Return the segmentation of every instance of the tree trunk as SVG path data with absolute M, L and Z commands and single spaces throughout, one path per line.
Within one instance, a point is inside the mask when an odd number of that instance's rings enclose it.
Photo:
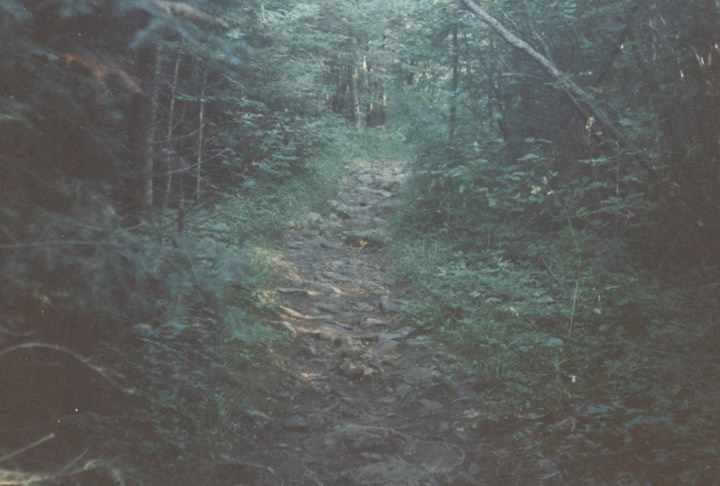
M 135 96 L 134 102 L 137 106 L 133 109 L 135 120 L 131 121 L 130 134 L 131 147 L 136 166 L 139 170 L 141 178 L 140 205 L 144 214 L 148 219 L 152 219 L 153 198 L 154 152 L 154 147 L 156 128 L 156 116 L 158 109 L 158 102 L 160 66 L 160 48 L 157 44 L 141 48 L 138 52 L 137 65 L 142 78 L 142 93 Z
M 499 75 L 499 71 L 496 64 L 489 62 L 494 59 L 497 60 L 499 56 L 496 51 L 495 42 L 490 41 L 490 50 L 487 62 L 483 57 L 479 57 L 478 60 L 482 67 L 482 71 L 486 73 L 486 89 L 488 93 L 487 112 L 485 119 L 488 127 L 491 126 L 493 120 L 496 120 L 497 127 L 503 139 L 504 144 L 510 157 L 514 159 L 515 148 L 511 131 L 508 122 L 507 96 L 503 84 L 503 77 Z M 499 114 L 498 118 L 494 115 Z
M 451 92 L 451 100 L 449 114 L 449 127 L 448 129 L 450 138 L 454 135 L 457 121 L 457 96 L 459 80 L 459 55 L 458 32 L 458 26 L 456 22 L 452 26 L 452 35 L 451 58 L 452 69 Z
M 630 35 L 631 36 L 634 18 L 640 9 L 641 4 L 637 3 L 630 11 L 625 21 L 625 26 L 621 32 L 609 53 L 596 71 L 597 73 L 593 82 L 594 87 L 595 86 L 599 85 L 610 70 L 615 59 L 623 51 L 623 45 Z
M 365 120 L 365 124 L 367 127 L 371 127 L 375 125 L 378 114 L 377 111 L 378 110 L 376 102 L 375 84 L 371 74 L 371 69 L 367 68 L 365 72 L 365 77 L 367 89 L 367 95 L 368 99 Z
M 196 176 L 195 200 L 199 202 L 201 194 L 201 173 L 203 157 L 203 152 L 202 152 L 204 140 L 203 139 L 204 118 L 205 104 L 205 95 L 207 80 L 207 72 L 203 70 L 201 85 L 200 101 L 198 121 L 199 122 L 198 129 L 197 149 Z
M 353 102 L 353 106 L 354 120 L 358 131 L 363 131 L 363 125 L 362 112 L 361 108 L 358 82 L 359 76 L 359 72 L 357 67 L 354 63 L 351 67 L 351 87 Z
M 387 90 L 385 78 L 383 76 L 381 83 L 381 104 L 382 102 L 381 108 L 382 112 L 381 113 L 381 117 L 379 123 L 384 124 L 387 122 L 389 106 L 389 99 L 387 94 Z
M 177 165 L 175 160 L 176 156 L 173 145 L 174 118 L 176 99 L 176 93 L 179 80 L 179 72 L 183 51 L 183 43 L 180 44 L 174 66 L 172 82 L 170 88 L 170 98 L 168 112 L 168 122 L 166 148 L 166 168 L 167 172 L 164 199 L 163 200 L 163 207 L 161 213 L 161 217 L 168 206 L 171 195 L 173 180 L 173 173 Z

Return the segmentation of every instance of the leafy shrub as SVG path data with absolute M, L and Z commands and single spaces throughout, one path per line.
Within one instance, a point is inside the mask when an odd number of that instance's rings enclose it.
M 13 235 L 0 244 L 0 269 L 5 277 L 0 285 L 2 325 L 0 329 L 0 358 L 4 367 L 0 385 L 6 392 L 0 413 L 15 426 L 3 434 L 2 449 L 12 452 L 28 445 L 27 437 L 40 437 L 54 431 L 55 439 L 19 457 L 26 470 L 42 470 L 71 460 L 68 454 L 79 454 L 88 442 L 99 441 L 94 454 L 117 454 L 121 449 L 129 453 L 140 443 L 148 455 L 160 451 L 174 458 L 187 452 L 186 439 L 196 425 L 208 426 L 201 400 L 209 391 L 209 377 L 203 375 L 213 362 L 220 362 L 218 341 L 237 339 L 237 361 L 249 360 L 255 345 L 270 336 L 257 318 L 271 302 L 263 289 L 270 275 L 270 257 L 247 245 L 228 245 L 189 235 L 166 235 L 164 243 L 155 229 L 143 224 L 129 225 L 127 220 L 115 214 L 110 204 L 101 195 L 86 195 L 94 204 L 79 204 L 66 214 L 8 203 L 2 217 L 6 235 Z M 127 428 L 119 434 L 118 424 Z
M 554 173 L 551 144 L 530 138 L 525 140 L 526 154 L 510 161 L 500 142 L 470 143 L 456 139 L 420 146 L 395 226 L 393 261 L 396 269 L 418 293 L 406 308 L 409 320 L 434 331 L 439 340 L 430 350 L 440 362 L 497 390 L 529 421 L 528 448 L 541 456 L 559 458 L 568 484 L 603 484 L 620 481 L 630 484 L 710 484 L 715 472 L 717 441 L 708 430 L 720 420 L 720 416 L 711 410 L 718 393 L 708 388 L 720 371 L 714 363 L 697 372 L 698 363 L 691 350 L 706 349 L 719 341 L 709 322 L 715 305 L 707 291 L 700 295 L 684 290 L 692 280 L 706 281 L 715 269 L 708 267 L 698 275 L 677 274 L 669 281 L 645 265 L 650 258 L 636 259 L 637 237 L 651 232 L 659 200 L 637 190 L 632 176 L 617 180 L 618 159 L 603 158 L 581 161 L 575 178 Z M 688 376 L 694 376 L 693 387 L 685 386 Z
M 643 484 L 641 477 L 653 484 L 707 484 L 714 474 L 716 440 L 710 431 L 720 418 L 712 407 L 718 391 L 708 389 L 720 372 L 714 362 L 695 372 L 699 364 L 690 349 L 707 349 L 718 343 L 717 333 L 708 335 L 711 303 L 678 290 L 675 283 L 663 281 L 632 262 L 626 243 L 601 237 L 592 231 L 569 228 L 547 233 L 520 230 L 517 225 L 484 223 L 496 237 L 476 240 L 445 231 L 413 233 L 406 226 L 394 240 L 394 265 L 419 294 L 407 307 L 408 317 L 418 325 L 435 329 L 442 347 L 429 350 L 454 369 L 501 390 L 522 414 L 534 418 L 531 448 L 539 448 L 545 456 L 558 457 L 566 469 L 567 481 L 579 484 L 604 484 L 624 476 L 632 484 Z M 686 386 L 688 376 L 693 376 L 693 387 Z

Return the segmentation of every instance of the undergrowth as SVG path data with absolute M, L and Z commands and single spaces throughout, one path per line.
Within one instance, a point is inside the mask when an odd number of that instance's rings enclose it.
M 477 202 L 461 197 L 465 189 L 496 169 L 474 168 L 475 177 L 446 167 L 429 174 L 422 163 L 406 189 L 405 206 L 396 217 L 392 254 L 395 271 L 416 291 L 415 297 L 406 307 L 407 318 L 432 332 L 438 338 L 427 350 L 449 371 L 482 382 L 501 397 L 504 407 L 511 407 L 531 432 L 523 437 L 528 454 L 555 459 L 561 466 L 564 476 L 553 478 L 561 484 L 696 485 L 713 484 L 719 472 L 717 429 L 720 419 L 716 406 L 720 393 L 714 385 L 720 377 L 719 334 L 713 320 L 718 309 L 712 267 L 661 272 L 638 263 L 626 239 L 581 226 L 567 208 L 571 198 L 544 214 L 526 209 L 539 202 L 549 205 L 558 198 L 549 190 L 518 187 L 513 177 L 507 185 L 499 175 L 490 190 L 501 199 L 487 207 L 490 196 L 476 191 Z M 544 225 L 528 224 L 528 212 L 545 221 Z M 542 200 L 525 198 L 522 194 L 542 196 Z
M 609 249 L 590 235 L 579 234 L 581 254 L 575 255 L 567 239 L 521 240 L 528 246 L 523 259 L 511 259 L 503 248 L 460 249 L 438 235 L 395 239 L 394 260 L 398 273 L 412 284 L 417 294 L 406 310 L 415 324 L 435 330 L 440 346 L 429 350 L 450 368 L 502 392 L 508 404 L 531 423 L 534 433 L 528 441 L 529 451 L 561 459 L 571 484 L 604 484 L 622 477 L 630 484 L 710 484 L 717 473 L 717 438 L 714 432 L 720 418 L 714 405 L 720 396 L 714 384 L 720 373 L 720 359 L 714 351 L 719 340 L 711 319 L 716 307 L 709 298 L 699 297 L 632 265 L 619 249 Z
M 335 197 L 342 167 L 359 159 L 364 141 L 347 136 L 338 129 L 337 139 L 307 159 L 303 171 L 257 175 L 234 192 L 219 196 L 185 214 L 185 232 L 180 234 L 147 225 L 129 225 L 101 195 L 88 193 L 75 202 L 73 211 L 66 216 L 34 214 L 21 239 L 42 244 L 8 245 L 0 256 L 3 274 L 14 277 L 3 281 L 0 311 L 5 323 L 0 329 L 3 398 L 0 412 L 4 418 L 0 443 L 0 481 L 21 484 L 186 484 L 191 476 L 212 481 L 214 462 L 234 447 L 258 440 L 273 413 L 282 406 L 275 397 L 283 371 L 274 356 L 282 337 L 267 324 L 277 303 L 276 282 L 281 275 L 279 245 L 285 228 L 311 211 L 328 212 L 327 200 Z M 20 220 L 22 207 L 7 204 L 7 214 Z

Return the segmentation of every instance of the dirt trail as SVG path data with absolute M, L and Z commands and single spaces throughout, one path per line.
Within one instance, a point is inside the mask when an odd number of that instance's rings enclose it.
M 228 473 L 238 485 L 352 485 L 356 486 L 485 485 L 541 484 L 556 474 L 551 470 L 541 471 L 528 467 L 519 450 L 517 436 L 522 430 L 516 417 L 500 413 L 492 391 L 480 383 L 460 383 L 443 375 L 434 367 L 428 347 L 430 337 L 405 323 L 400 311 L 408 291 L 396 283 L 390 273 L 386 249 L 388 216 L 397 200 L 396 192 L 404 177 L 402 161 L 380 160 L 349 167 L 341 183 L 340 200 L 332 202 L 335 214 L 327 218 L 312 214 L 301 228 L 292 229 L 287 236 L 287 280 L 279 290 L 285 302 L 279 324 L 291 334 L 295 344 L 283 361 L 288 372 L 281 398 L 289 402 L 283 415 L 274 418 L 259 450 L 235 461 Z

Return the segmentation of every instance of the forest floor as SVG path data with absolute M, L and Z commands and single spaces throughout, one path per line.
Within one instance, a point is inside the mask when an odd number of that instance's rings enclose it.
M 330 201 L 335 213 L 327 217 L 311 213 L 303 224 L 287 230 L 283 265 L 285 276 L 277 290 L 283 300 L 275 325 L 290 337 L 288 342 L 273 347 L 277 375 L 264 385 L 268 398 L 249 414 L 254 425 L 254 439 L 244 432 L 246 444 L 228 443 L 218 458 L 225 462 L 214 468 L 209 484 L 262 485 L 339 485 L 376 486 L 550 484 L 559 477 L 553 463 L 523 454 L 523 420 L 505 406 L 501 396 L 478 381 L 454 378 L 437 360 L 438 350 L 430 335 L 406 322 L 401 309 L 409 296 L 407 287 L 393 278 L 387 244 L 391 238 L 390 218 L 404 174 L 403 160 L 374 160 L 348 166 L 340 184 L 338 201 Z

